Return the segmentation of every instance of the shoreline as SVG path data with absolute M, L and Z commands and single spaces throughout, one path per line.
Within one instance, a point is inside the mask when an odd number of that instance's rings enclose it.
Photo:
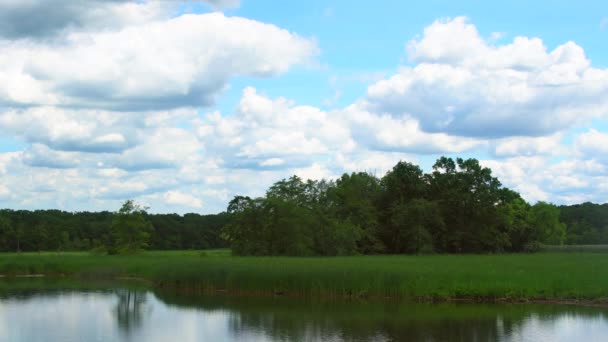
M 77 253 L 60 255 L 44 254 L 0 255 L 0 279 L 17 277 L 32 278 L 45 276 L 87 281 L 138 281 L 150 288 L 195 295 L 199 293 L 275 297 L 300 297 L 325 299 L 398 300 L 433 303 L 446 302 L 495 303 L 527 303 L 580 305 L 608 307 L 608 254 L 582 253 L 551 253 L 483 255 L 371 256 L 333 257 L 322 258 L 203 256 L 200 251 L 157 252 L 153 251 L 130 256 L 105 256 Z
M 175 294 L 187 296 L 209 295 L 214 296 L 226 296 L 236 298 L 240 297 L 257 298 L 293 298 L 334 301 L 351 301 L 355 300 L 374 301 L 392 301 L 409 302 L 423 304 L 492 304 L 503 305 L 507 304 L 522 305 L 558 305 L 603 308 L 608 309 L 608 297 L 601 297 L 590 299 L 564 298 L 540 298 L 536 297 L 524 298 L 499 298 L 479 296 L 465 297 L 440 297 L 420 296 L 416 297 L 406 296 L 366 295 L 311 295 L 296 291 L 274 291 L 270 290 L 254 291 L 249 291 L 237 289 L 207 288 L 200 286 L 182 286 L 170 283 L 156 282 L 150 279 L 140 277 L 124 276 L 94 279 L 63 274 L 18 274 L 12 275 L 0 274 L 0 280 L 23 279 L 58 279 L 74 281 L 91 282 L 123 281 L 145 283 L 151 291 L 168 291 Z

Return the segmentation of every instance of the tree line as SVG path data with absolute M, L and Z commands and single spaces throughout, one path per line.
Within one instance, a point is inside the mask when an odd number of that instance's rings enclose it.
M 560 219 L 567 227 L 566 244 L 608 244 L 608 203 L 602 204 L 597 204 L 586 202 L 585 203 L 566 206 L 560 206 Z
M 296 176 L 276 182 L 267 191 L 264 197 L 254 198 L 238 195 L 230 202 L 227 210 L 232 219 L 224 230 L 224 236 L 229 241 L 234 253 L 240 255 L 341 255 L 387 253 L 477 253 L 535 251 L 541 243 L 562 244 L 566 238 L 566 226 L 560 222 L 560 209 L 554 205 L 542 202 L 530 206 L 517 192 L 504 187 L 488 168 L 482 167 L 476 159 L 454 159 L 442 157 L 434 164 L 432 172 L 425 174 L 419 166 L 406 162 L 399 162 L 382 178 L 363 172 L 345 174 L 337 180 L 305 181 Z
M 32 251 L 85 251 L 94 250 L 113 253 L 124 252 L 131 252 L 142 249 L 166 250 L 222 248 L 227 246 L 227 242 L 221 238 L 221 230 L 228 220 L 228 215 L 224 213 L 209 215 L 202 215 L 191 213 L 183 215 L 171 214 L 150 214 L 132 201 L 127 200 L 118 212 L 69 212 L 57 210 L 0 210 L 0 251 L 5 252 Z
M 56 210 L 0 210 L 0 251 L 81 251 L 94 250 L 111 253 L 130 253 L 145 249 L 163 250 L 220 248 L 230 246 L 236 255 L 338 255 L 396 253 L 478 253 L 536 251 L 541 244 L 591 244 L 608 243 L 608 204 L 587 203 L 559 207 L 542 201 L 530 206 L 517 192 L 504 187 L 488 168 L 482 167 L 476 159 L 442 158 L 435 163 L 431 172 L 424 174 L 419 166 L 406 162 L 399 162 L 381 178 L 366 172 L 347 173 L 335 180 L 306 181 L 296 176 L 276 182 L 259 198 L 236 196 L 228 205 L 227 212 L 212 215 L 186 214 L 151 214 L 131 200 L 127 200 L 117 212 L 68 212 Z

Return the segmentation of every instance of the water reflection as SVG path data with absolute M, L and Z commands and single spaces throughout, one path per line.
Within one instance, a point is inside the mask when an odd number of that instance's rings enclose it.
M 437 305 L 378 302 L 344 302 L 306 301 L 283 298 L 196 297 L 167 293 L 153 293 L 145 290 L 122 287 L 117 289 L 82 288 L 57 284 L 50 286 L 43 284 L 8 286 L 0 281 L 0 341 L 221 341 L 494 341 L 603 341 L 608 334 L 608 315 L 605 309 L 564 306 L 501 305 Z
M 145 315 L 149 315 L 151 312 L 151 307 L 146 306 L 147 295 L 146 292 L 129 289 L 119 289 L 114 291 L 118 298 L 114 311 L 115 316 L 117 321 L 118 327 L 122 332 L 129 336 L 133 330 L 141 329 L 144 318 L 145 320 Z
M 575 336 L 585 336 L 584 341 L 601 340 L 608 334 L 608 318 L 606 310 L 592 308 L 561 306 L 450 304 L 432 304 L 360 302 L 311 302 L 305 303 L 283 298 L 274 299 L 238 298 L 189 298 L 161 294 L 160 298 L 167 303 L 186 308 L 201 308 L 207 312 L 222 310 L 229 311 L 229 330 L 235 340 L 240 340 L 252 332 L 260 334 L 272 341 L 528 341 L 558 340 L 570 329 L 575 328 Z M 586 329 L 597 325 L 601 329 L 594 334 L 588 334 Z

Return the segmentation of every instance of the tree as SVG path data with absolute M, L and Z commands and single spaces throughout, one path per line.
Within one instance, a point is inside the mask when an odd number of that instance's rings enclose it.
M 358 228 L 359 235 L 356 241 L 358 251 L 365 254 L 375 253 L 379 253 L 385 250 L 385 246 L 379 238 L 379 215 L 377 203 L 382 193 L 381 190 L 380 180 L 374 176 L 363 172 L 345 174 L 335 182 L 335 185 L 328 188 L 327 202 L 326 206 L 330 212 L 329 215 L 344 223 L 354 226 Z
M 410 202 L 414 200 L 424 198 L 427 188 L 424 177 L 423 171 L 416 165 L 407 162 L 399 161 L 381 180 L 381 195 L 378 202 L 378 209 L 380 213 L 380 219 L 381 225 L 379 235 L 390 253 L 401 253 L 410 249 L 405 246 L 406 238 L 405 229 L 415 229 L 406 223 L 405 210 Z M 420 234 L 425 235 L 424 230 L 419 230 Z
M 566 226 L 559 221 L 560 213 L 560 209 L 555 205 L 541 201 L 532 206 L 531 216 L 532 214 L 532 224 L 538 233 L 538 237 L 541 242 L 554 245 L 560 245 L 564 243 L 566 236 Z
M 489 168 L 482 167 L 476 159 L 465 159 L 457 158 L 455 162 L 452 158 L 442 157 L 435 163 L 432 174 L 427 176 L 429 187 L 428 197 L 439 205 L 446 227 L 445 251 L 458 253 L 467 252 L 484 252 L 495 251 L 498 246 L 504 245 L 505 236 L 501 234 L 494 234 L 497 223 L 496 209 L 504 194 L 497 178 L 493 177 Z
M 403 203 L 397 203 L 391 208 L 390 214 L 391 239 L 392 243 L 391 250 L 397 253 L 418 253 L 433 252 L 435 249 L 435 241 L 441 241 L 445 226 L 436 203 L 423 199 L 416 199 Z
M 12 226 L 10 221 L 7 216 L 0 212 L 0 250 L 6 251 L 5 250 L 10 250 L 10 235 L 12 230 Z
M 527 251 L 535 251 L 534 245 L 538 243 L 537 236 L 531 221 L 530 205 L 518 196 L 501 203 L 497 208 L 497 223 L 495 231 L 497 238 L 493 239 L 496 243 L 494 250 L 499 252 L 506 251 L 516 252 Z
M 126 200 L 117 213 L 111 227 L 114 242 L 113 251 L 122 254 L 127 254 L 139 252 L 147 248 L 151 233 L 153 232 L 153 227 L 146 217 L 146 211 L 148 208 L 140 206 L 132 200 Z

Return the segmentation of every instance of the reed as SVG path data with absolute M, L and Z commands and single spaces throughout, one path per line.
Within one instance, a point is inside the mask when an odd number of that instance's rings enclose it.
M 38 253 L 0 254 L 0 274 L 7 276 L 38 274 L 94 279 L 139 278 L 150 282 L 158 288 L 175 288 L 194 292 L 217 291 L 238 293 L 275 295 L 280 294 L 319 297 L 396 297 L 426 300 L 464 299 L 481 301 L 542 299 L 553 300 L 601 300 L 608 297 L 608 253 L 557 253 L 478 255 L 369 256 L 301 258 L 297 257 L 232 257 L 227 250 L 209 251 L 184 251 L 150 252 L 129 256 L 106 256 L 83 253 Z

